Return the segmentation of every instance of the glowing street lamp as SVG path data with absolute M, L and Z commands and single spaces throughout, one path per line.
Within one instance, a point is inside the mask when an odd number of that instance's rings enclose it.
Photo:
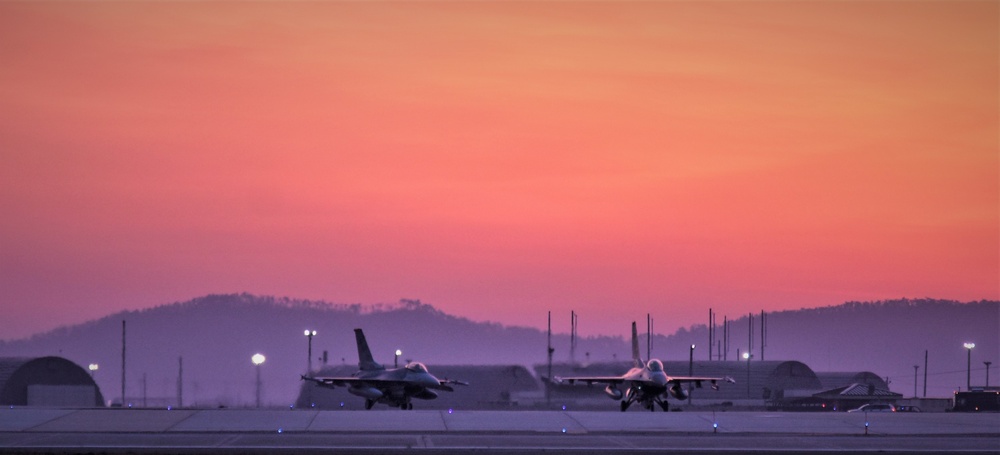
M 96 363 L 93 363 L 89 364 L 88 368 L 93 379 L 93 376 L 94 378 L 96 372 L 99 368 L 99 365 Z
M 310 374 L 312 370 L 311 366 L 312 352 L 312 338 L 318 333 L 314 330 L 305 330 L 304 334 L 308 339 L 307 365 L 307 374 Z
M 256 368 L 256 407 L 260 409 L 261 403 L 261 385 L 260 366 L 265 362 L 265 356 L 257 352 L 251 359 Z
M 394 366 L 398 368 L 398 358 L 402 355 L 402 351 L 399 349 L 398 348 L 395 352 L 394 362 Z
M 975 343 L 967 342 L 962 345 L 968 350 L 967 371 L 967 390 L 971 390 L 971 354 L 972 350 L 975 346 Z

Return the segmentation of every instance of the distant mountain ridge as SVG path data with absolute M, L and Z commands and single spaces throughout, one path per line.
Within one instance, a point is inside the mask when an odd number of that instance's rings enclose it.
M 127 321 L 126 395 L 130 400 L 149 399 L 176 402 L 179 358 L 183 358 L 183 393 L 185 405 L 245 405 L 254 399 L 254 370 L 249 357 L 258 351 L 268 357 L 262 368 L 265 403 L 291 403 L 298 388 L 298 375 L 306 370 L 308 340 L 302 330 L 314 329 L 312 364 L 317 369 L 326 350 L 329 364 L 357 363 L 352 328 L 364 327 L 377 361 L 391 366 L 395 349 L 403 349 L 402 362 L 409 358 L 431 364 L 533 364 L 545 362 L 545 332 L 533 328 L 511 327 L 489 322 L 476 322 L 447 314 L 417 300 L 402 300 L 396 304 L 352 305 L 246 294 L 209 295 L 143 310 L 122 312 L 78 325 L 57 329 L 20 340 L 0 341 L 0 356 L 60 355 L 82 365 L 97 363 L 101 366 L 95 376 L 106 398 L 120 397 L 122 321 Z M 973 373 L 981 378 L 985 373 L 982 360 L 996 361 L 1000 344 L 1000 301 L 961 302 L 928 299 L 881 302 L 849 302 L 839 306 L 768 313 L 769 334 L 764 356 L 768 360 L 793 359 L 803 361 L 817 371 L 871 371 L 891 378 L 893 389 L 912 394 L 914 365 L 920 364 L 922 385 L 923 352 L 930 349 L 929 395 L 944 395 L 965 383 L 965 341 L 975 341 Z M 697 344 L 696 359 L 707 360 L 708 331 L 706 325 L 697 325 L 668 336 L 654 336 L 653 356 L 669 360 L 687 360 L 690 344 Z M 601 336 L 580 338 L 577 348 L 577 361 L 627 360 L 631 355 L 627 340 L 620 337 Z M 732 321 L 729 360 L 735 360 L 737 349 L 747 346 L 747 315 Z M 556 362 L 568 361 L 569 339 L 567 334 L 552 335 Z M 759 333 L 755 334 L 755 358 L 759 358 Z

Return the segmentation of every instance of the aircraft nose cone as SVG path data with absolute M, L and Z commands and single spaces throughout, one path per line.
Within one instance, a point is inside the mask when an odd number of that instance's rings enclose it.
M 436 378 L 428 374 L 429 375 L 421 375 L 418 382 L 425 387 L 432 387 L 440 385 L 440 381 Z

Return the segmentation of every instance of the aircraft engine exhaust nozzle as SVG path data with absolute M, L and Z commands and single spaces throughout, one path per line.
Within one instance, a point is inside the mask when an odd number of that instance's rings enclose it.
M 362 397 L 371 400 L 377 400 L 383 397 L 384 395 L 381 391 L 376 388 L 370 387 L 348 387 L 348 392 L 354 395 Z
M 670 395 L 679 400 L 683 400 L 687 399 L 687 394 L 684 390 L 679 383 L 675 383 L 669 390 Z
M 607 395 L 613 399 L 618 400 L 622 399 L 623 393 L 621 390 L 616 388 L 612 385 L 608 385 L 604 390 Z

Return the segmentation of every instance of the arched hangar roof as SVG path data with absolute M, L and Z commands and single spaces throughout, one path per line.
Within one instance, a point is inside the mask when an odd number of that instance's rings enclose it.
M 28 405 L 28 388 L 33 385 L 50 386 L 93 386 L 95 398 L 94 406 L 103 406 L 104 399 L 97 384 L 85 369 L 64 358 L 52 356 L 35 358 L 15 357 L 0 357 L 0 404 L 7 405 L 23 406 Z

